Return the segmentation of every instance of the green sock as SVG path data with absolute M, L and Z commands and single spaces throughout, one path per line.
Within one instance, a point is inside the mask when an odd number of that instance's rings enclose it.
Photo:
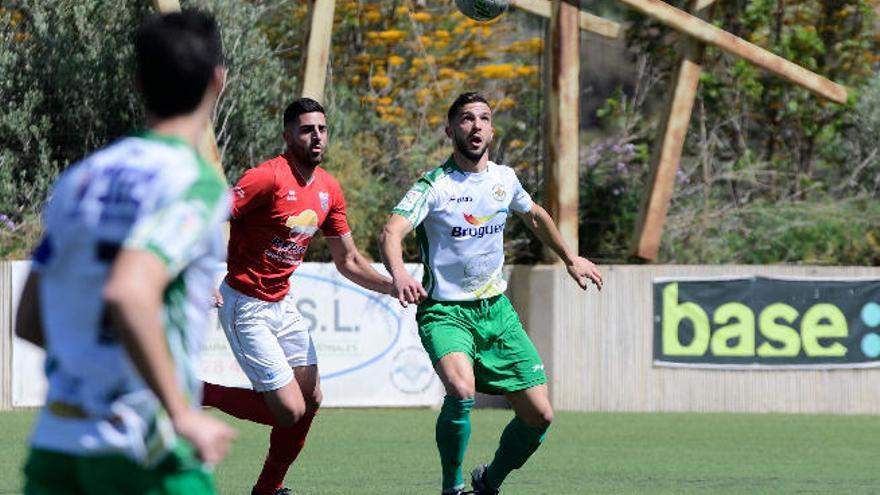
M 548 428 L 534 428 L 529 426 L 518 417 L 514 417 L 504 429 L 494 458 L 488 469 L 486 477 L 489 484 L 494 488 L 498 489 L 510 472 L 521 467 L 526 461 L 538 448 L 544 439 Z
M 436 440 L 440 456 L 442 471 L 442 489 L 449 490 L 464 485 L 461 468 L 471 431 L 470 412 L 474 404 L 474 399 L 457 399 L 446 395 L 436 423 Z

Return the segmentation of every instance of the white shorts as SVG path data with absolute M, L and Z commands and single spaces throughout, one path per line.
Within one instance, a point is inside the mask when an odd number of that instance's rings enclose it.
M 317 356 L 308 323 L 298 311 L 290 295 L 277 302 L 268 302 L 242 294 L 231 287 L 224 281 L 219 288 L 224 301 L 223 305 L 218 311 L 219 320 L 235 357 L 256 391 L 261 392 L 276 390 L 290 383 L 294 376 L 292 368 L 317 364 Z

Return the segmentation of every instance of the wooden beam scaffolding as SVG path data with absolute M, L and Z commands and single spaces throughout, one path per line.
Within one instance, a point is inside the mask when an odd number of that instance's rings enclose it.
M 738 57 L 807 89 L 815 94 L 840 104 L 846 103 L 848 95 L 846 88 L 749 42 L 668 4 L 660 0 L 617 0 L 620 2 L 688 36 Z M 568 2 L 575 2 L 578 0 L 564 0 Z
M 670 89 L 651 159 L 649 180 L 643 197 L 632 241 L 631 254 L 645 260 L 655 259 L 658 253 L 668 208 L 675 186 L 676 178 L 702 70 L 702 64 L 705 45 L 689 37 L 685 42 Z M 690 11 L 702 19 L 709 19 L 714 0 L 691 0 Z
M 703 18 L 715 0 L 692 0 L 689 6 L 694 16 L 659 0 L 617 0 L 689 37 L 668 100 L 660 137 L 652 158 L 649 189 L 643 202 L 632 245 L 633 254 L 648 261 L 656 257 L 680 159 L 700 75 L 702 54 L 706 45 L 710 45 L 773 73 L 836 103 L 846 103 L 848 96 L 846 88 L 706 22 Z M 547 138 L 545 142 L 545 188 L 549 210 L 556 220 L 566 242 L 576 251 L 578 244 L 578 210 L 579 74 L 580 70 L 579 31 L 583 30 L 611 38 L 619 37 L 621 25 L 579 10 L 579 0 L 512 0 L 513 6 L 550 19 L 546 36 L 545 93 Z M 335 0 L 309 0 L 309 8 L 305 49 L 297 93 L 323 102 L 332 37 Z M 200 151 L 222 172 L 213 130 L 209 128 Z M 158 11 L 180 10 L 179 0 L 151 0 Z
M 553 0 L 545 47 L 549 62 L 545 66 L 546 132 L 545 145 L 545 186 L 547 210 L 556 221 L 565 242 L 574 252 L 578 252 L 579 128 L 579 103 L 580 41 L 578 8 L 560 0 Z M 559 258 L 545 253 L 545 260 L 555 260 Z
M 219 153 L 213 128 L 213 122 L 209 121 L 208 125 L 203 135 L 198 151 L 219 174 L 225 179 L 226 177 Z M 156 10 L 163 13 L 172 12 L 178 12 L 182 9 L 178 0 L 153 0 L 153 5 Z
M 691 15 L 658 0 L 618 0 L 633 8 L 688 36 L 669 96 L 657 143 L 651 158 L 649 183 L 642 203 L 631 243 L 631 255 L 644 260 L 653 260 L 657 256 L 670 201 L 674 190 L 678 168 L 700 77 L 702 60 L 705 45 L 711 45 L 786 79 L 836 103 L 844 104 L 849 96 L 846 88 L 774 54 L 714 26 L 705 21 L 715 0 L 692 0 L 690 4 Z
M 311 98 L 323 103 L 327 70 L 332 42 L 333 23 L 336 0 L 309 0 L 309 20 L 307 24 L 306 43 L 305 41 L 306 50 L 300 72 L 298 92 L 301 96 Z
M 622 27 L 617 23 L 594 15 L 587 12 L 579 12 L 578 22 L 581 30 L 587 31 L 608 38 L 618 38 Z M 512 0 L 511 5 L 530 13 L 536 15 L 546 18 L 550 18 L 552 9 L 551 0 Z

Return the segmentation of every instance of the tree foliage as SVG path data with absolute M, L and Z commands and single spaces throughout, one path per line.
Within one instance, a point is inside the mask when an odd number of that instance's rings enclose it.
M 714 49 L 709 49 L 662 245 L 661 262 L 743 262 L 878 263 L 880 168 L 880 39 L 876 0 L 718 0 L 713 18 L 716 25 L 847 86 L 853 96 L 847 106 L 829 103 L 785 81 Z M 441 163 L 451 151 L 444 132 L 446 108 L 459 92 L 478 90 L 488 95 L 495 115 L 496 139 L 490 152 L 494 161 L 515 167 L 527 190 L 541 201 L 543 132 L 541 74 L 545 22 L 515 9 L 488 25 L 462 18 L 452 2 L 413 0 L 337 0 L 325 102 L 332 135 L 326 165 L 343 183 L 356 243 L 376 258 L 374 239 L 392 206 L 419 175 Z M 131 35 L 152 2 L 123 2 L 110 7 L 99 0 L 25 0 L 0 7 L 0 256 L 23 256 L 40 232 L 36 216 L 52 181 L 67 165 L 141 123 L 141 105 L 131 88 Z M 602 125 L 584 129 L 580 179 L 581 252 L 608 261 L 625 261 L 656 135 L 659 104 L 666 92 L 682 37 L 611 0 L 583 1 L 590 10 L 624 20 L 632 59 L 615 63 L 634 65 L 633 80 L 582 120 Z M 215 133 L 230 182 L 236 180 L 243 170 L 282 151 L 280 112 L 296 96 L 309 3 L 278 0 L 183 0 L 183 6 L 199 6 L 213 13 L 221 23 L 230 73 L 214 119 Z M 540 248 L 516 221 L 506 246 L 511 262 L 530 262 L 540 257 Z M 310 252 L 311 259 L 328 259 L 319 242 Z M 408 259 L 416 259 L 415 245 L 406 246 Z M 587 58 L 587 71 L 603 70 Z M 581 98 L 597 98 L 586 86 Z
M 58 173 L 80 158 L 143 124 L 143 108 L 133 88 L 133 36 L 135 27 L 150 10 L 150 2 L 122 2 L 111 5 L 99 0 L 60 0 L 51 2 L 25 0 L 0 9 L 0 212 L 10 223 L 0 225 L 0 253 L 5 256 L 24 257 L 39 234 L 38 214 Z M 284 100 L 281 90 L 285 76 L 264 35 L 253 27 L 272 5 L 257 2 L 221 1 L 183 2 L 183 6 L 198 5 L 213 13 L 221 24 L 229 68 L 228 83 L 215 114 L 215 132 L 224 163 L 230 164 L 233 174 L 268 153 L 280 151 L 279 124 L 275 119 Z
M 802 196 L 807 193 L 816 181 L 835 180 L 844 167 L 834 149 L 834 136 L 852 123 L 853 110 L 858 104 L 858 89 L 870 80 L 880 61 L 880 38 L 875 27 L 876 15 L 873 3 L 865 0 L 808 0 L 797 2 L 779 0 L 719 1 L 714 7 L 714 20 L 720 27 L 847 87 L 855 94 L 848 105 L 837 105 L 814 95 L 808 91 L 714 48 L 707 51 L 700 91 L 700 102 L 707 126 L 721 138 L 714 152 L 721 160 L 763 163 L 779 175 L 764 192 L 773 200 L 792 195 Z M 657 64 L 668 74 L 676 57 L 671 44 L 659 42 L 670 36 L 667 30 L 652 28 L 629 30 L 631 45 L 640 52 L 652 54 Z M 640 20 L 637 26 L 652 26 L 651 22 Z
M 363 250 L 378 258 L 374 238 L 387 218 L 389 211 L 421 174 L 441 164 L 452 151 L 444 131 L 448 106 L 459 93 L 478 90 L 486 95 L 493 109 L 496 137 L 491 152 L 492 160 L 515 167 L 530 193 L 537 193 L 540 187 L 541 134 L 540 129 L 541 95 L 540 58 L 544 48 L 540 25 L 521 12 L 512 12 L 491 23 L 478 23 L 463 17 L 451 2 L 423 2 L 376 0 L 339 0 L 336 9 L 326 98 L 331 139 L 326 166 L 339 178 L 344 187 L 354 237 Z M 302 3 L 280 10 L 262 26 L 284 62 L 287 73 L 298 73 L 303 49 L 302 38 L 289 33 L 303 32 L 309 9 Z M 508 254 L 513 261 L 534 259 L 538 254 L 515 222 L 517 231 L 508 236 Z M 328 259 L 319 240 L 309 252 L 310 259 Z M 407 258 L 418 259 L 415 242 L 406 245 Z
M 877 138 L 864 132 L 875 88 L 880 49 L 875 1 L 859 0 L 806 0 L 794 3 L 781 0 L 716 1 L 713 19 L 716 25 L 848 87 L 852 96 L 847 105 L 836 105 L 717 49 L 707 49 L 701 82 L 662 245 L 661 261 L 682 263 L 727 261 L 745 263 L 789 262 L 877 263 L 876 245 L 853 237 L 855 224 L 874 238 L 880 236 L 880 212 L 868 207 L 859 219 L 850 218 L 856 208 L 878 198 L 874 178 L 878 169 Z M 627 44 L 651 69 L 640 72 L 655 97 L 666 95 L 683 37 L 645 17 L 631 13 Z M 599 239 L 601 253 L 625 253 L 633 223 L 625 212 L 632 212 L 633 196 L 641 198 L 647 176 L 646 163 L 633 158 L 628 183 L 621 187 L 608 180 L 582 179 L 583 186 L 621 192 L 610 205 L 623 211 L 615 217 L 624 220 Z M 611 140 L 619 146 L 653 144 L 657 115 L 646 105 L 636 111 L 635 120 L 622 118 L 626 113 L 610 111 L 607 118 L 613 123 Z M 817 242 L 814 250 L 805 243 L 788 242 L 778 250 L 760 251 L 753 247 L 769 242 L 765 235 L 771 220 L 784 222 L 800 213 L 828 238 L 808 235 L 793 222 L 791 231 Z M 862 247 L 855 252 L 821 247 L 848 244 Z M 612 99 L 605 108 L 620 108 L 621 98 Z M 668 2 L 683 8 L 687 2 Z

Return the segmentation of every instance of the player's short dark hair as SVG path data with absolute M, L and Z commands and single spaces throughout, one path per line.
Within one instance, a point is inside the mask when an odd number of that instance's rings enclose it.
M 467 92 L 459 95 L 451 105 L 448 111 L 447 118 L 449 123 L 452 123 L 462 107 L 468 104 L 480 102 L 485 104 L 488 106 L 489 104 L 486 98 L 481 93 L 475 92 Z
M 302 114 L 315 112 L 319 112 L 326 115 L 325 111 L 321 104 L 312 98 L 304 97 L 294 101 L 288 105 L 283 114 L 283 126 L 286 128 L 289 123 L 294 121 Z
M 144 19 L 136 32 L 134 45 L 138 76 L 148 112 L 162 118 L 166 118 L 189 113 L 195 109 L 201 101 L 217 67 L 223 65 L 222 45 L 219 28 L 213 18 L 207 14 L 194 10 L 186 10 L 181 12 L 151 15 Z

